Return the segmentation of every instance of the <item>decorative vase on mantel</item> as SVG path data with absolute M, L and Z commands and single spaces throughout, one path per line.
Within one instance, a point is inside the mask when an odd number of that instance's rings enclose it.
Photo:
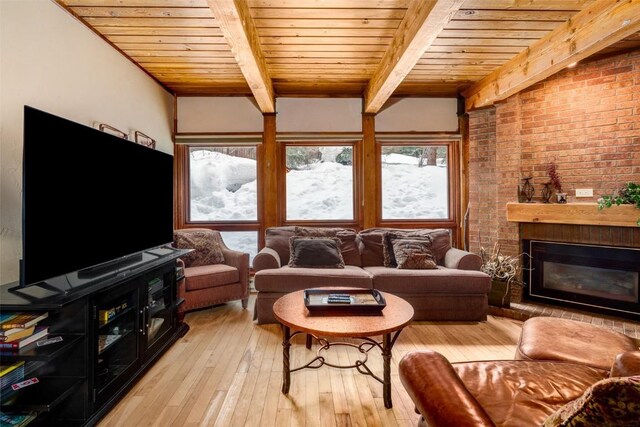
M 551 181 L 543 184 L 543 188 L 541 194 L 543 203 L 550 203 L 550 199 L 553 193 L 552 185 Z
M 533 197 L 535 193 L 535 190 L 533 186 L 529 181 L 533 178 L 531 177 L 525 177 L 527 178 L 522 178 L 523 182 L 520 192 L 521 195 L 524 202 L 529 203 L 531 203 Z
M 559 204 L 566 204 L 567 202 L 567 193 L 556 193 L 556 197 L 558 205 Z

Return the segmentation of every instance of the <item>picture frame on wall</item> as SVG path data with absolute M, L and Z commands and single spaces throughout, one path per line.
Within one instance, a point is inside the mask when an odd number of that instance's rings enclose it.
M 156 143 L 155 139 L 152 138 L 139 131 L 135 131 L 134 134 L 134 142 L 135 142 L 146 147 L 154 149 L 156 148 Z
M 129 140 L 128 134 L 112 126 L 108 125 L 104 123 L 95 122 L 94 125 L 95 128 L 106 133 L 119 137 L 124 139 Z

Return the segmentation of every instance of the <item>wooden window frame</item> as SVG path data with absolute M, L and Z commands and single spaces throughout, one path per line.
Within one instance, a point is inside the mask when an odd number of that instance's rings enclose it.
M 263 194 L 260 170 L 262 166 L 263 146 L 259 143 L 230 144 L 226 143 L 212 143 L 210 144 L 176 144 L 174 153 L 176 190 L 175 228 L 206 228 L 226 232 L 241 231 L 256 232 L 258 237 L 257 242 L 259 251 L 264 245 L 263 214 Z M 191 148 L 204 147 L 255 147 L 256 151 L 257 195 L 257 220 L 231 221 L 191 221 L 190 216 L 190 162 L 189 153 Z
M 452 230 L 454 242 L 456 238 L 459 218 L 460 200 L 460 139 L 451 139 L 447 138 L 442 140 L 430 140 L 421 141 L 417 139 L 409 141 L 396 141 L 392 140 L 376 141 L 376 153 L 377 205 L 376 220 L 378 225 L 382 227 L 405 228 L 423 228 L 428 225 L 431 228 L 446 228 Z M 447 168 L 448 178 L 448 188 L 449 192 L 448 196 L 449 204 L 448 208 L 449 216 L 447 219 L 382 219 L 382 148 L 388 146 L 446 146 L 448 162 Z
M 303 225 L 320 227 L 325 226 L 355 228 L 360 229 L 361 207 L 362 192 L 361 173 L 361 161 L 362 139 L 347 139 L 343 140 L 325 139 L 319 139 L 317 140 L 291 141 L 278 141 L 278 153 L 280 160 L 280 172 L 278 178 L 278 200 L 279 224 L 284 225 Z M 330 220 L 326 219 L 316 220 L 288 220 L 286 217 L 286 201 L 287 197 L 286 188 L 286 148 L 290 146 L 309 147 L 336 146 L 352 146 L 352 159 L 353 173 L 352 188 L 353 219 L 349 220 Z

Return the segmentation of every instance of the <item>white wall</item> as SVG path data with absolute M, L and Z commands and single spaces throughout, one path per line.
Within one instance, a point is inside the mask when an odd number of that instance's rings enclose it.
M 376 131 L 383 132 L 431 131 L 458 131 L 457 104 L 456 98 L 401 98 L 403 99 L 392 98 L 389 102 L 393 104 L 386 108 L 381 112 L 376 115 L 375 123 Z
M 358 98 L 276 98 L 276 124 L 277 132 L 361 132 L 362 128 L 361 124 L 362 100 Z
M 96 121 L 105 123 L 127 132 L 138 130 L 157 140 L 157 149 L 172 153 L 171 130 L 173 118 L 173 98 L 148 76 L 99 37 L 50 0 L 0 0 L 0 284 L 18 280 L 18 261 L 21 256 L 21 188 L 23 109 L 24 104 L 88 125 Z M 60 136 L 52 136 L 51 143 L 64 142 Z M 56 242 L 46 242 L 54 247 Z
M 178 132 L 263 132 L 263 115 L 249 97 L 178 97 L 177 106 Z

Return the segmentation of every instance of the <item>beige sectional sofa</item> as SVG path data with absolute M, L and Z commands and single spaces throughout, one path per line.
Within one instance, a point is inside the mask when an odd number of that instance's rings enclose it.
M 478 255 L 452 248 L 449 229 L 427 230 L 423 229 L 405 230 L 378 228 L 365 229 L 358 233 L 352 229 L 332 228 L 314 228 L 290 226 L 267 228 L 264 247 L 254 259 L 255 287 L 258 292 L 255 308 L 254 317 L 260 323 L 276 323 L 271 307 L 276 300 L 287 293 L 303 289 L 333 286 L 343 286 L 373 289 L 391 293 L 407 300 L 415 310 L 414 320 L 451 320 L 474 321 L 486 320 L 488 305 L 488 294 L 491 284 L 490 277 L 480 271 L 481 260 Z M 415 270 L 384 267 L 383 236 L 386 231 L 405 233 L 411 236 L 429 236 L 438 268 Z M 326 237 L 340 238 L 342 255 L 345 263 L 345 268 L 289 268 L 289 239 L 293 236 Z

